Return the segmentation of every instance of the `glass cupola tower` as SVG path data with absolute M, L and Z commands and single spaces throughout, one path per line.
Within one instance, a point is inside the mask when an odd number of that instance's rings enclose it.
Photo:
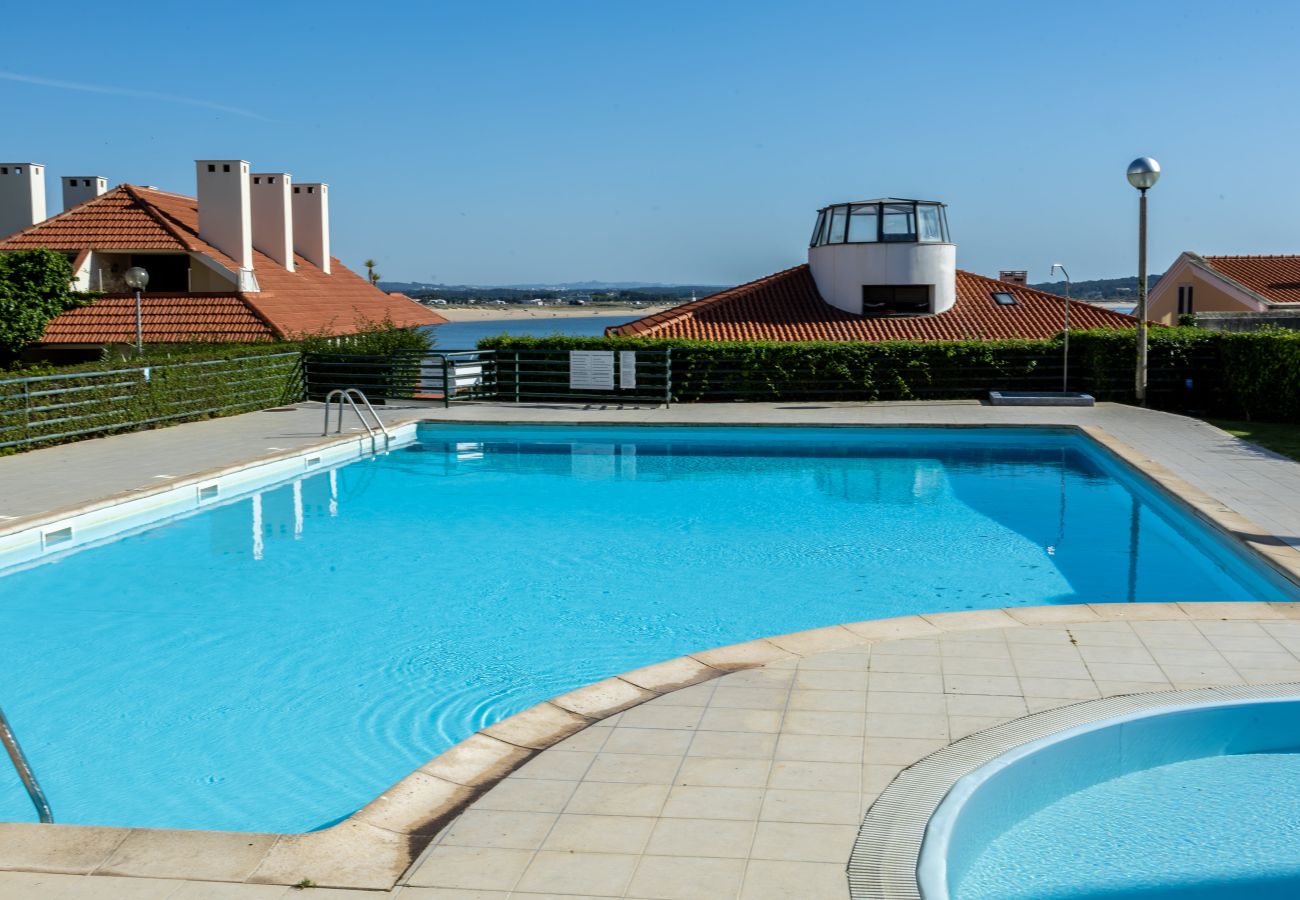
M 809 264 L 819 292 L 828 303 L 845 311 L 866 316 L 921 315 L 944 312 L 955 304 L 955 245 L 950 241 L 944 203 L 883 197 L 881 199 L 831 205 L 819 210 L 809 249 Z

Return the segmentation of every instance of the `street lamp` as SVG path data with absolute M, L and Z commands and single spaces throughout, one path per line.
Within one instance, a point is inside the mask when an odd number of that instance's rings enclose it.
M 134 266 L 125 271 L 124 279 L 127 285 L 134 290 L 136 302 L 135 306 L 136 320 L 136 347 L 138 356 L 143 354 L 142 343 L 142 308 L 141 293 L 147 286 L 149 279 L 149 273 L 142 267 Z
M 1141 157 L 1129 164 L 1126 175 L 1129 183 L 1140 192 L 1139 255 L 1137 329 L 1136 399 L 1139 404 L 1145 405 L 1147 382 L 1147 277 L 1146 254 L 1147 208 L 1146 192 L 1158 181 L 1161 169 L 1157 161 L 1149 157 Z
M 1065 298 L 1064 329 L 1063 336 L 1064 340 L 1063 363 L 1063 384 L 1062 391 L 1068 393 L 1068 358 L 1070 327 L 1070 313 L 1071 279 L 1064 265 L 1059 263 L 1053 263 L 1050 274 L 1054 275 L 1057 269 L 1061 270 L 1065 279 Z

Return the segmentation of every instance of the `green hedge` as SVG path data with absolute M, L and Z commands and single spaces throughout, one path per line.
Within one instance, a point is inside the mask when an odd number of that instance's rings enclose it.
M 1060 390 L 1062 343 L 1059 337 L 1047 340 L 845 343 L 718 342 L 639 338 L 497 336 L 478 342 L 481 350 L 672 349 L 674 400 L 882 400 L 983 398 L 989 390 Z M 1211 332 L 1187 327 L 1150 329 L 1148 347 L 1148 403 L 1157 409 L 1249 419 L 1300 422 L 1300 332 L 1279 330 L 1248 333 Z M 1135 331 L 1100 330 L 1073 332 L 1070 339 L 1070 389 L 1088 391 L 1101 400 L 1133 403 L 1135 395 Z

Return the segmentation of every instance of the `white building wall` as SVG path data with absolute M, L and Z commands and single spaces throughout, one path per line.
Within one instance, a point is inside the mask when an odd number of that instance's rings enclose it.
M 0 163 L 0 238 L 46 220 L 46 197 L 43 165 L 32 163 Z
M 81 203 L 99 196 L 107 190 L 107 179 L 101 176 L 64 176 L 62 180 L 62 195 L 63 209 L 66 210 Z
M 292 189 L 292 212 L 293 250 L 330 275 L 330 255 L 328 185 L 321 183 L 295 184 Z
M 293 221 L 291 201 L 291 176 L 286 173 L 253 173 L 250 177 L 251 182 L 250 189 L 252 209 L 252 239 L 254 247 L 291 271 L 295 269 L 293 250 Z
M 196 164 L 197 193 L 200 237 L 234 259 L 242 269 L 253 269 L 251 205 L 249 178 L 249 163 L 242 160 L 198 160 Z
M 819 292 L 829 304 L 854 314 L 862 314 L 862 285 L 933 285 L 931 312 L 947 312 L 955 303 L 956 252 L 954 243 L 894 243 L 834 244 L 809 248 L 809 264 Z

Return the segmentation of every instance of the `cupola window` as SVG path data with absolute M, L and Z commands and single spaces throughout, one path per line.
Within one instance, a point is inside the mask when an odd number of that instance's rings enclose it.
M 928 201 L 898 200 L 890 198 L 876 201 L 834 205 L 820 210 L 810 243 L 814 247 L 830 244 L 899 243 L 948 243 L 949 239 L 944 204 Z

